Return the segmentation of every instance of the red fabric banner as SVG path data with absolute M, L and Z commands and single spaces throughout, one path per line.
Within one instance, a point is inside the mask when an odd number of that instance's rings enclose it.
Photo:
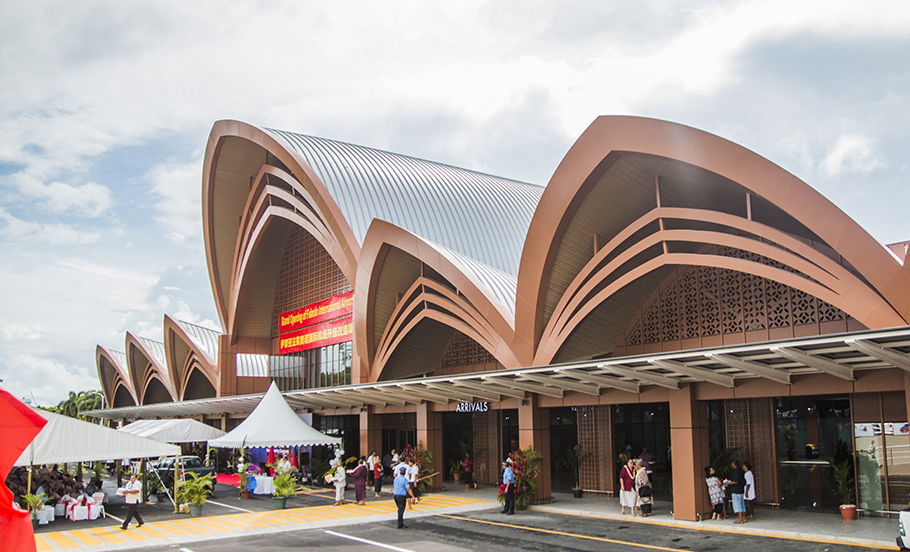
M 353 330 L 352 316 L 339 319 L 313 326 L 280 336 L 279 347 L 279 354 L 284 354 L 308 350 L 327 346 L 352 340 Z
M 28 512 L 14 507 L 12 503 L 14 497 L 6 485 L 2 483 L 22 453 L 46 424 L 46 419 L 0 387 L 0 431 L 3 435 L 3 445 L 0 449 L 0 532 L 4 551 L 17 552 L 36 552 L 36 542 Z
M 353 291 L 333 296 L 325 300 L 308 305 L 300 309 L 279 314 L 279 334 L 313 325 L 324 321 L 349 315 L 353 313 Z

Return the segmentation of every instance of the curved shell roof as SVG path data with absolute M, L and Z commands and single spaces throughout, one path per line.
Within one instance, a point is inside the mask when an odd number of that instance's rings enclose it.
M 360 245 L 372 220 L 376 218 L 392 223 L 428 240 L 513 276 L 517 276 L 522 248 L 533 215 L 544 189 L 544 187 L 356 145 L 273 129 L 263 129 L 277 139 L 285 142 L 305 160 L 320 178 L 343 213 Z

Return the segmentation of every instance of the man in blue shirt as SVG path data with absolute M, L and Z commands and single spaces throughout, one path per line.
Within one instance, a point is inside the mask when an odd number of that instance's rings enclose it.
M 514 515 L 515 500 L 514 495 L 515 488 L 514 475 L 509 460 L 504 460 L 502 463 L 504 469 L 503 474 L 503 485 L 505 485 L 504 506 L 501 513 L 508 515 Z
M 398 510 L 398 529 L 406 528 L 403 521 L 403 515 L 407 504 L 408 496 L 414 497 L 409 482 L 406 476 L 408 470 L 407 466 L 400 466 L 397 473 L 394 478 L 393 483 L 393 494 Z

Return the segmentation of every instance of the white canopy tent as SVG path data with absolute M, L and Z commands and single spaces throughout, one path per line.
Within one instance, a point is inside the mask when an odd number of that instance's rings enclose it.
M 301 419 L 285 401 L 274 382 L 273 381 L 266 394 L 247 419 L 230 432 L 222 437 L 209 441 L 209 446 L 223 448 L 324 445 L 341 446 L 342 439 L 328 436 L 316 430 Z
M 227 434 L 223 431 L 192 419 L 171 419 L 169 420 L 142 420 L 134 422 L 120 428 L 120 432 L 126 433 L 166 443 L 180 443 L 207 442 Z
M 16 461 L 17 466 L 93 461 L 102 461 L 127 458 L 147 458 L 180 455 L 180 447 L 133 435 L 91 423 L 41 410 L 35 410 L 49 421 Z

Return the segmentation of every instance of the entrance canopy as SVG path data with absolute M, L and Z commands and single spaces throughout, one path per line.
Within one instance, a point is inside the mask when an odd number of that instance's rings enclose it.
M 48 421 L 45 426 L 21 455 L 15 465 L 44 464 L 93 461 L 102 461 L 126 458 L 141 458 L 180 455 L 180 447 L 133 435 L 84 421 L 40 410 L 35 411 Z
M 209 441 L 209 446 L 222 448 L 258 447 L 309 445 L 333 445 L 340 446 L 342 442 L 341 438 L 330 437 L 316 430 L 302 420 L 291 408 L 282 396 L 274 382 L 272 382 L 267 392 L 253 412 L 236 428 L 222 437 Z
M 171 420 L 142 420 L 131 423 L 118 430 L 122 432 L 166 443 L 188 443 L 209 441 L 224 436 L 225 432 L 193 419 L 173 419 Z

